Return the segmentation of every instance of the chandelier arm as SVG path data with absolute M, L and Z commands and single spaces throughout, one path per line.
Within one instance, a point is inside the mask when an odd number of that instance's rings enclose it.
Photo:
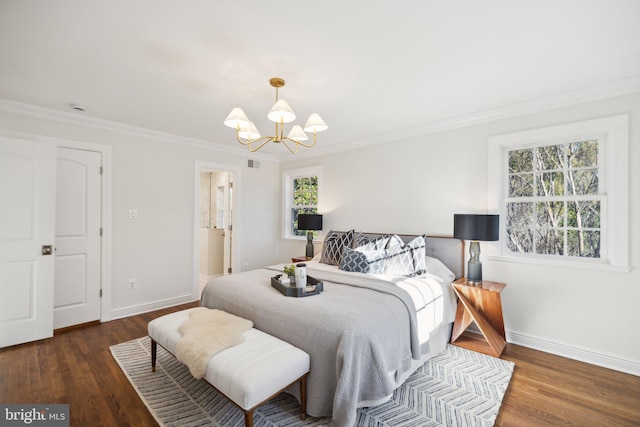
M 265 137 L 258 140 L 256 140 L 250 141 L 246 144 L 251 152 L 254 152 L 258 150 L 268 143 L 274 140 L 273 139 L 272 137 Z M 251 144 L 261 140 L 265 140 L 257 146 L 258 147 L 252 148 Z
M 251 142 L 247 144 L 247 146 L 250 152 L 255 152 L 257 151 L 270 141 L 268 140 L 259 145 L 258 147 L 254 148 L 251 146 Z
M 314 146 L 316 143 L 316 138 L 317 136 L 315 131 L 313 137 L 313 142 L 309 144 L 307 144 L 301 141 L 298 141 L 294 139 L 288 137 L 284 137 L 283 140 L 286 139 L 292 141 L 298 145 L 300 145 L 306 148 L 310 148 Z
M 266 136 L 258 139 L 252 140 L 250 139 L 246 141 L 243 141 L 239 136 L 239 132 L 236 132 L 237 141 L 243 145 L 251 147 L 251 144 L 256 143 L 262 141 L 258 147 L 254 150 L 251 151 L 255 151 L 274 139 L 273 137 Z
M 286 137 L 284 137 L 281 141 L 284 146 L 294 155 L 298 153 L 298 142 L 290 138 Z M 295 148 L 295 152 L 287 143 L 286 140 L 288 140 L 293 142 L 296 144 Z

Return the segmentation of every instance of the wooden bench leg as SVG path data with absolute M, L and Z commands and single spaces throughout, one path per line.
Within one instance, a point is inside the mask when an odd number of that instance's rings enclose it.
M 301 419 L 304 420 L 306 419 L 306 409 L 307 387 L 307 378 L 308 374 L 306 374 L 301 378 L 300 382 L 301 410 Z
M 245 410 L 245 427 L 253 427 L 253 410 Z
M 152 372 L 156 372 L 156 365 L 157 347 L 157 343 L 155 340 L 151 339 L 151 362 Z

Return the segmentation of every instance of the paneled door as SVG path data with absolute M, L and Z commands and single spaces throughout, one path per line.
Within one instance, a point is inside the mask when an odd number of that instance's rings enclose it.
M 56 146 L 52 144 L 19 140 L 0 136 L 0 348 L 53 336 L 53 292 L 54 260 L 53 256 L 56 172 Z
M 57 156 L 55 243 L 54 314 L 54 329 L 100 320 L 101 315 L 100 307 L 101 271 L 101 175 L 100 170 L 102 159 L 99 152 L 65 148 L 60 147 Z

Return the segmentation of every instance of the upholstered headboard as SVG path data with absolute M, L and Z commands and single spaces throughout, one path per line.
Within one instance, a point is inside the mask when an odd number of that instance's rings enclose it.
M 427 236 L 425 250 L 427 256 L 436 258 L 443 262 L 455 275 L 456 279 L 464 276 L 464 241 L 453 237 L 437 236 Z M 406 244 L 419 235 L 397 234 Z M 393 233 L 379 233 L 361 232 L 371 238 L 378 237 Z M 343 233 L 338 230 L 337 233 Z
M 426 255 L 439 259 L 454 273 L 457 279 L 464 276 L 464 241 L 456 238 L 450 237 L 427 236 L 426 241 Z

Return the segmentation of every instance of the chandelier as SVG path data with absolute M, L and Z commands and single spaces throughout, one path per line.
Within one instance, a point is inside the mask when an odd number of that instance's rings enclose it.
M 300 145 L 306 148 L 313 147 L 316 142 L 317 132 L 325 131 L 328 127 L 317 113 L 311 113 L 303 129 L 300 125 L 294 125 L 287 136 L 284 136 L 284 124 L 292 122 L 297 118 L 286 100 L 278 98 L 278 89 L 286 84 L 282 78 L 271 78 L 270 83 L 276 90 L 275 103 L 267 115 L 268 119 L 275 123 L 275 136 L 261 136 L 255 125 L 249 119 L 241 108 L 234 107 L 223 123 L 229 127 L 235 128 L 238 142 L 248 147 L 251 152 L 255 152 L 270 142 L 284 144 L 292 154 L 297 154 Z M 305 143 L 309 138 L 306 133 L 313 133 L 313 143 Z

